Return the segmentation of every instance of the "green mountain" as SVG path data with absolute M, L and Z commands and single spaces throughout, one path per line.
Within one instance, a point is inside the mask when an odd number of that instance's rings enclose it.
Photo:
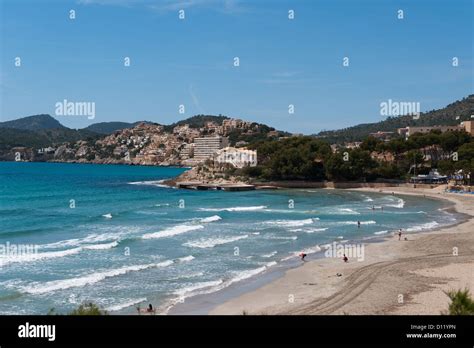
M 40 114 L 26 117 L 15 120 L 0 123 L 0 149 L 7 150 L 18 146 L 40 148 L 60 144 L 66 142 L 75 142 L 79 140 L 98 139 L 101 135 L 86 129 L 82 130 L 76 130 L 65 127 L 58 121 L 51 116 L 46 114 Z
M 9 128 L 0 128 L 0 150 L 7 150 L 17 146 L 38 148 L 61 144 L 65 142 L 75 142 L 79 140 L 93 140 L 101 138 L 102 135 L 85 130 L 76 130 L 63 127 L 65 128 L 43 129 L 35 131 L 29 130 Z
M 474 94 L 453 103 L 441 109 L 429 111 L 424 113 L 420 113 L 419 119 L 414 120 L 412 116 L 389 117 L 385 120 L 374 123 L 362 124 L 338 130 L 330 131 L 322 131 L 315 136 L 324 139 L 331 143 L 339 143 L 356 141 L 360 141 L 367 137 L 370 133 L 374 133 L 378 131 L 389 131 L 396 132 L 398 128 L 410 126 L 457 125 L 462 121 L 469 120 L 474 113 Z
M 10 121 L 0 122 L 0 128 L 7 128 L 25 130 L 35 131 L 40 130 L 47 129 L 66 128 L 58 121 L 51 116 L 46 114 L 41 114 L 39 115 L 35 115 L 22 118 Z

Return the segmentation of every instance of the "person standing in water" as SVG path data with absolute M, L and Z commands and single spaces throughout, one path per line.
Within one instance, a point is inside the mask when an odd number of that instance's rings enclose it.
M 358 228 L 360 228 L 361 225 L 360 221 L 357 221 Z

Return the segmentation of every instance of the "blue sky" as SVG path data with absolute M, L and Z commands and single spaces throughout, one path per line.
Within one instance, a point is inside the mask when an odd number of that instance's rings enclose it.
M 147 120 L 167 124 L 197 114 L 221 114 L 264 123 L 283 130 L 307 134 L 385 119 L 380 114 L 380 103 L 386 100 L 419 102 L 423 111 L 442 107 L 473 92 L 473 5 L 471 0 L 412 0 L 402 1 L 380 0 L 256 0 L 252 1 L 224 0 L 85 0 L 79 1 L 1 0 L 1 27 L 0 114 L 3 121 L 40 113 L 50 113 L 68 127 L 80 128 L 94 122 Z M 63 100 L 95 102 L 96 116 L 93 121 L 84 116 L 55 116 L 55 103 Z M 131 67 L 124 67 L 124 57 L 131 57 Z M 185 9 L 185 21 L 178 18 L 179 9 Z M 460 66 L 452 67 L 452 57 L 458 57 Z M 70 9 L 76 10 L 76 20 L 69 19 Z M 404 10 L 404 20 L 397 19 L 398 9 Z M 289 9 L 295 10 L 295 19 L 288 20 Z M 234 57 L 240 57 L 240 67 L 233 67 Z M 288 104 L 294 104 L 295 114 L 288 114 Z M 185 105 L 185 115 L 178 113 L 179 104 Z M 349 57 L 349 67 L 342 66 L 343 57 Z M 21 57 L 21 67 L 15 67 L 15 57 Z

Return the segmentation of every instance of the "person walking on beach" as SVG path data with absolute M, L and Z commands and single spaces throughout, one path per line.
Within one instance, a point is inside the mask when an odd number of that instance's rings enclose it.
M 299 253 L 301 254 L 299 255 L 302 261 L 305 262 L 305 258 L 307 255 L 308 254 L 301 252 L 303 253 Z
M 348 262 L 348 258 L 344 253 L 343 255 L 343 260 L 346 264 Z
M 400 229 L 398 233 L 399 239 L 400 242 L 402 234 L 402 229 Z

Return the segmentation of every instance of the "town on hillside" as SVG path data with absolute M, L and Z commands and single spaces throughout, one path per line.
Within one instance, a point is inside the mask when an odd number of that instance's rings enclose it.
M 166 126 L 151 122 L 94 124 L 85 129 L 75 130 L 64 127 L 50 115 L 41 115 L 0 123 L 0 160 L 15 161 L 37 161 L 168 166 L 180 166 L 193 168 L 172 183 L 230 183 L 307 182 L 381 182 L 447 183 L 452 182 L 455 187 L 465 185 L 470 190 L 474 168 L 474 144 L 473 95 L 445 107 L 423 114 L 415 121 L 410 117 L 402 116 L 367 125 L 358 125 L 341 130 L 311 135 L 292 134 L 274 129 L 266 125 L 223 116 L 198 115 L 171 125 Z
M 257 165 L 257 152 L 246 149 L 247 141 L 238 139 L 248 137 L 261 132 L 260 125 L 256 123 L 231 118 L 225 119 L 220 123 L 213 121 L 206 121 L 202 127 L 192 127 L 186 123 L 177 125 L 170 131 L 165 130 L 165 126 L 146 122 L 140 123 L 133 127 L 116 131 L 112 134 L 96 139 L 82 139 L 75 142 L 67 142 L 37 148 L 25 146 L 15 146 L 3 151 L 3 159 L 26 161 L 46 161 L 143 165 L 179 166 L 192 167 L 212 158 L 219 163 L 229 163 L 236 167 L 253 166 Z M 280 132 L 273 130 L 264 131 L 265 137 L 274 137 L 279 136 Z M 228 136 L 237 135 L 237 140 L 231 141 Z

